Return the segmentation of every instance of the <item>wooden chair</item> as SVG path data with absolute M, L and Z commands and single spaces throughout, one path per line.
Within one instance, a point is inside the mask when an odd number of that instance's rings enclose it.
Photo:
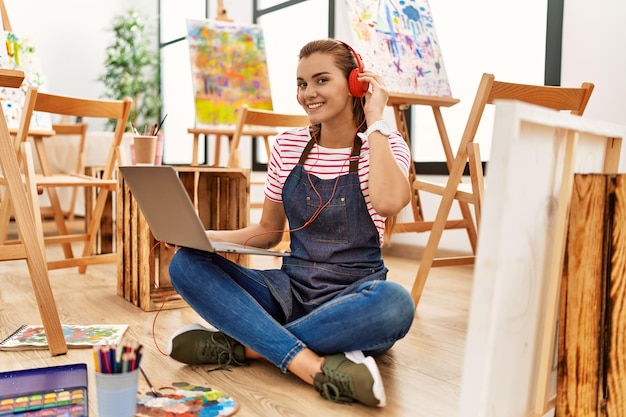
M 300 127 L 307 126 L 309 122 L 308 116 L 304 115 L 281 113 L 266 110 L 252 109 L 245 105 L 240 108 L 236 125 L 230 146 L 229 155 L 228 167 L 240 168 L 240 160 L 239 145 L 246 129 L 252 127 L 264 127 L 281 128 Z M 269 158 L 271 150 L 268 135 L 264 135 L 263 138 L 267 156 Z
M 245 134 L 245 130 L 254 127 L 276 128 L 276 134 L 279 128 L 284 128 L 303 127 L 309 125 L 309 120 L 307 115 L 290 114 L 264 110 L 252 109 L 244 105 L 240 108 L 235 130 L 231 144 L 228 167 L 240 167 L 239 160 L 239 146 L 241 142 L 241 137 Z M 289 235 L 285 232 L 282 242 L 275 249 L 280 251 L 289 249 Z M 259 201 L 252 201 L 253 192 L 250 192 L 250 209 L 261 209 L 263 206 L 263 198 Z M 250 186 L 264 186 L 266 174 L 258 179 L 250 181 Z M 268 136 L 263 136 L 267 156 L 269 161 L 271 150 Z
M 255 127 L 276 128 L 276 134 L 279 128 L 287 128 L 308 126 L 309 122 L 308 116 L 304 115 L 290 114 L 264 110 L 252 109 L 244 105 L 239 109 L 239 113 L 233 136 L 229 153 L 229 158 L 228 167 L 240 168 L 240 159 L 239 146 L 241 142 L 241 138 L 245 135 L 246 130 Z M 267 157 L 269 158 L 271 151 L 269 140 L 269 136 L 263 136 Z M 262 202 L 250 202 L 250 209 L 262 208 Z M 262 185 L 265 181 L 251 181 L 251 185 Z
M 78 123 L 52 123 L 52 129 L 56 135 L 65 136 L 76 136 L 77 141 L 76 145 L 76 169 L 65 171 L 65 173 L 81 174 L 85 174 L 85 142 L 87 139 L 87 132 L 88 124 L 84 122 Z M 76 211 L 76 203 L 78 196 L 78 188 L 73 188 L 69 206 L 63 213 L 63 214 L 70 222 L 74 220 L 74 215 Z M 42 216 L 48 214 L 46 207 L 41 207 Z M 45 154 L 45 148 L 42 150 L 37 150 L 37 154 Z M 37 141 L 36 144 L 43 145 L 44 141 Z
M 414 302 L 417 307 L 431 267 L 470 264 L 474 263 L 481 212 L 481 203 L 485 185 L 478 143 L 474 141 L 486 104 L 493 104 L 495 100 L 502 99 L 517 100 L 557 110 L 568 111 L 576 115 L 582 115 L 595 85 L 586 83 L 574 88 L 520 84 L 496 81 L 493 74 L 483 74 L 464 132 L 446 182 L 441 184 L 417 178 L 413 184 L 414 189 L 442 196 L 441 200 L 420 264 L 411 292 Z M 466 229 L 474 255 L 454 257 L 435 258 L 444 229 Z M 448 219 L 453 201 L 458 201 L 462 208 L 471 205 L 474 209 L 475 225 L 471 218 L 457 221 Z M 462 182 L 462 176 L 469 162 L 470 183 Z
M 19 129 L 16 136 L 14 145 L 18 161 L 21 162 L 20 144 L 26 141 L 29 136 L 33 138 L 37 155 L 41 168 L 41 175 L 36 175 L 35 182 L 38 189 L 45 189 L 48 195 L 52 212 L 58 233 L 52 236 L 46 236 L 44 240 L 46 244 L 63 244 L 64 259 L 47 261 L 48 269 L 57 269 L 78 266 L 80 271 L 84 273 L 88 264 L 117 262 L 118 255 L 116 252 L 98 255 L 92 252 L 109 191 L 116 191 L 118 181 L 114 177 L 118 152 L 128 120 L 132 102 L 130 98 L 122 100 L 106 100 L 72 97 L 38 92 L 37 88 L 30 88 L 27 93 Z M 99 178 L 85 175 L 81 172 L 53 173 L 45 151 L 44 136 L 28 129 L 34 111 L 87 118 L 117 119 L 115 131 L 111 133 L 110 146 L 102 174 Z M 84 233 L 70 233 L 67 223 L 56 192 L 56 187 L 90 188 L 97 192 L 97 199 L 91 213 L 87 213 L 89 222 Z M 6 236 L 6 230 L 10 213 L 8 209 L 9 205 L 3 205 L 0 210 L 0 236 Z M 82 256 L 75 257 L 72 248 L 72 242 L 83 242 Z
M 16 225 L 22 241 L 18 244 L 5 244 L 0 241 L 0 261 L 24 259 L 27 264 L 42 323 L 46 331 L 50 353 L 54 356 L 67 353 L 67 347 L 62 331 L 55 300 L 49 283 L 41 220 L 35 202 L 37 198 L 36 188 L 32 179 L 34 172 L 31 165 L 26 165 L 24 170 L 26 181 L 26 187 L 23 180 L 14 150 L 12 138 L 5 120 L 4 114 L 0 108 L 0 167 L 6 179 L 5 184 L 6 188 L 3 198 L 0 202 L 0 207 L 11 205 L 16 213 Z M 19 88 L 24 78 L 24 73 L 20 71 L 0 69 L 0 86 L 12 88 Z M 29 143 L 23 143 L 23 147 L 27 153 Z

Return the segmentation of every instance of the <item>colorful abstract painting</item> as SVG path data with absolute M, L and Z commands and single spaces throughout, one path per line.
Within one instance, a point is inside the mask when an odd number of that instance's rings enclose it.
M 66 343 L 69 348 L 84 348 L 91 347 L 95 345 L 114 345 L 120 343 L 124 334 L 128 328 L 128 324 L 104 324 L 82 325 L 70 325 L 62 324 L 62 330 Z M 8 337 L 0 342 L 0 350 L 24 349 L 39 349 L 48 347 L 47 339 L 43 325 L 23 325 Z
M 348 40 L 363 59 L 365 67 L 383 76 L 390 91 L 394 92 L 444 97 L 452 96 L 428 0 L 383 0 L 377 1 L 355 0 L 345 0 L 345 4 L 353 39 Z
M 196 127 L 220 125 L 234 125 L 237 117 L 236 110 L 245 104 L 252 108 L 272 110 L 272 103 L 264 37 L 261 27 L 257 25 L 241 25 L 229 22 L 210 20 L 197 20 L 187 19 L 187 38 L 189 46 L 196 115 Z
M 37 87 L 42 91 L 44 84 L 44 78 L 41 70 L 34 43 L 28 37 L 20 37 L 16 33 L 9 31 L 4 32 L 7 54 L 7 58 L 8 62 L 6 68 L 14 70 L 19 70 L 24 72 L 25 77 L 20 88 L 12 88 L 0 87 L 0 104 L 9 128 L 14 129 L 18 129 L 27 90 L 30 86 Z M 52 125 L 51 116 L 46 113 L 34 112 L 31 121 L 30 129 L 47 130 L 52 130 Z

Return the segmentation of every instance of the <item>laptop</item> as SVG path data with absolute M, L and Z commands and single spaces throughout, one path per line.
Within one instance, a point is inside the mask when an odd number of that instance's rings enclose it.
M 120 166 L 119 170 L 124 178 L 144 216 L 156 240 L 179 246 L 211 252 L 232 253 L 254 255 L 283 256 L 289 256 L 289 252 L 281 252 L 228 242 L 211 242 L 187 192 L 173 167 L 169 166 Z

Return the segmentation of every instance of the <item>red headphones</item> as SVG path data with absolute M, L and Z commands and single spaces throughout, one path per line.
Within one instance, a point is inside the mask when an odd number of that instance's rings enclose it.
M 355 97 L 359 98 L 363 97 L 369 88 L 369 82 L 362 82 L 358 81 L 358 75 L 363 72 L 364 68 L 361 57 L 358 53 L 356 53 L 352 47 L 346 43 L 340 40 L 337 41 L 342 44 L 351 52 L 355 59 L 357 64 L 357 68 L 353 69 L 350 73 L 348 77 L 349 90 L 350 94 Z

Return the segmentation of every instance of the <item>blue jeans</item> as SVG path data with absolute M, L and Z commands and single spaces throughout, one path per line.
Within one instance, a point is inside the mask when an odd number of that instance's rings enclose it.
M 243 267 L 219 255 L 181 247 L 170 262 L 169 271 L 173 287 L 199 315 L 218 329 L 264 357 L 285 372 L 294 356 L 306 346 L 321 356 L 356 350 L 360 350 L 369 355 L 378 355 L 388 350 L 393 344 L 407 333 L 412 323 L 415 309 L 409 293 L 399 284 L 382 280 L 370 281 L 361 284 L 354 293 L 339 296 L 308 313 L 286 324 L 282 308 L 272 295 L 259 271 Z

